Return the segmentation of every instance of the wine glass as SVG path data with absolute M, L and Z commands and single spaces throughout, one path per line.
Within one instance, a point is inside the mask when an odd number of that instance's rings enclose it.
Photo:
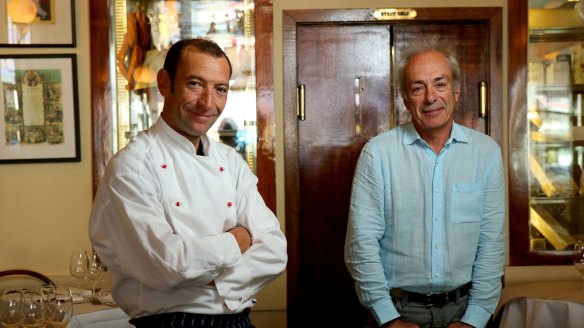
M 87 270 L 86 278 L 91 281 L 92 285 L 92 296 L 95 297 L 95 293 L 101 288 L 102 280 L 104 273 L 105 268 L 94 250 L 89 260 L 88 272 Z
M 70 288 L 65 286 L 52 286 L 48 292 L 46 309 L 45 313 L 46 319 L 45 321 L 53 327 L 66 327 L 73 315 L 73 297 Z
M 45 301 L 43 293 L 43 286 L 30 286 L 22 289 L 23 301 L 23 319 L 21 323 L 21 327 L 43 327 L 45 320 Z
M 580 272 L 582 280 L 582 284 L 580 288 L 580 290 L 584 290 L 584 242 L 583 242 L 579 240 L 575 243 L 573 253 L 573 262 L 576 269 Z
M 0 322 L 3 322 L 4 327 L 15 328 L 22 322 L 23 318 L 23 295 L 21 289 L 17 288 L 13 288 L 7 287 L 8 288 L 3 288 L 0 297 Z
M 84 278 L 85 278 L 88 268 L 88 257 L 86 251 L 82 250 L 75 250 L 71 252 L 70 263 L 70 272 L 73 277 L 77 283 L 77 287 L 80 288 Z

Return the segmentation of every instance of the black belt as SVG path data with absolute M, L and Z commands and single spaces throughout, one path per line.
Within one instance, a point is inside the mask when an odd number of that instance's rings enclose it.
M 471 288 L 472 284 L 470 282 L 460 287 L 448 292 L 443 292 L 424 294 L 411 292 L 403 290 L 399 288 L 392 288 L 390 292 L 391 298 L 402 299 L 406 298 L 408 302 L 421 303 L 428 307 L 433 306 L 440 306 L 444 305 L 448 303 L 457 301 L 468 294 Z

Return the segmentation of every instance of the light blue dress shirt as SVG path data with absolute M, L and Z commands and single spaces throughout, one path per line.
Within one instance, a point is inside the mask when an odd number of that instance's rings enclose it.
M 455 124 L 450 137 L 440 154 L 436 154 L 419 135 L 411 123 L 406 123 L 371 139 L 362 150 L 357 166 L 353 182 L 345 249 L 345 263 L 356 284 L 357 294 L 362 304 L 371 311 L 378 323 L 384 323 L 399 316 L 389 294 L 390 289 L 398 287 L 412 292 L 425 293 L 450 291 L 472 280 L 469 305 L 461 321 L 477 327 L 484 327 L 496 307 L 500 295 L 505 256 L 505 184 L 501 150 L 493 139 L 477 131 Z

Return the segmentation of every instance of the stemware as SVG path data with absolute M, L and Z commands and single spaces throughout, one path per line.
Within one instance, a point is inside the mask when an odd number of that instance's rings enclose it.
M 576 269 L 580 272 L 582 280 L 582 283 L 580 287 L 580 290 L 584 291 L 584 242 L 583 242 L 579 240 L 575 243 L 573 253 L 573 262 Z
M 94 250 L 91 256 L 89 262 L 88 270 L 86 276 L 86 277 L 91 283 L 92 291 L 92 295 L 95 296 L 96 292 L 98 292 L 103 282 L 102 280 L 104 275 L 104 271 L 105 269 L 102 263 L 97 255 Z
M 70 272 L 73 277 L 77 283 L 77 287 L 81 288 L 81 285 L 86 275 L 88 268 L 88 257 L 86 251 L 82 250 L 75 250 L 71 252 L 70 263 Z
M 3 288 L 0 297 L 0 321 L 5 326 L 3 327 L 16 328 L 22 322 L 23 318 L 23 297 L 22 290 L 18 288 L 14 288 L 6 287 L 8 288 Z
M 45 300 L 43 290 L 43 286 L 28 286 L 22 290 L 23 300 L 23 319 L 21 323 L 21 327 L 43 327 L 45 320 Z
M 53 327 L 66 327 L 73 315 L 73 297 L 70 288 L 65 286 L 52 286 L 48 292 L 46 309 L 45 313 L 46 319 L 45 321 Z

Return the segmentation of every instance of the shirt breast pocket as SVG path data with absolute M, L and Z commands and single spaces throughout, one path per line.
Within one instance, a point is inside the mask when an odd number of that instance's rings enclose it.
M 451 206 L 451 211 L 450 216 L 453 223 L 472 223 L 479 222 L 481 217 L 481 207 L 482 185 L 479 183 L 456 183 L 452 185 Z

